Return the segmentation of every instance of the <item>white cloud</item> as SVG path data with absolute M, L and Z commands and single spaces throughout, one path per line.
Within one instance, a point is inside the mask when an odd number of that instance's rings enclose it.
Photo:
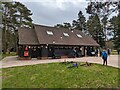
M 33 0 L 35 1 L 33 2 L 28 1 L 27 3 L 27 0 L 20 0 L 20 2 L 21 2 L 27 6 L 32 12 L 33 13 L 32 18 L 34 23 L 40 24 L 51 25 L 57 25 L 55 24 L 60 23 L 62 24 L 64 22 L 72 22 L 72 20 L 77 19 L 77 15 L 80 10 L 84 12 L 83 13 L 86 17 L 86 13 L 85 8 L 87 4 L 87 2 L 83 2 L 86 0 L 82 1 L 84 0 L 43 0 L 45 1 L 39 0 L 39 2 L 34 2 L 36 1 L 38 0 Z
M 70 4 L 76 7 L 85 7 L 86 6 L 86 2 L 83 2 L 86 0 L 44 0 L 44 2 L 40 2 L 40 4 L 41 4 L 48 7 L 53 8 L 61 9 L 62 10 L 66 10 L 68 6 L 68 4 Z M 72 7 L 72 6 L 71 5 L 71 7 Z
M 33 0 L 35 1 L 31 0 L 12 0 L 14 1 L 27 2 L 74 2 L 72 3 L 81 2 L 87 2 L 84 0 L 43 0 L 45 1 L 41 0 Z
M 58 8 L 62 10 L 65 10 L 66 8 L 66 4 L 64 3 L 70 3 L 74 5 L 79 5 L 83 2 L 87 2 L 84 0 L 43 0 L 45 1 L 41 0 L 14 0 L 14 1 L 27 2 L 37 2 L 45 6 L 47 6 L 53 8 Z

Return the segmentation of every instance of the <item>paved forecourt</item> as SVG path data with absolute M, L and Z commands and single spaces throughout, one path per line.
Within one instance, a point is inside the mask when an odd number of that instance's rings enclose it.
M 5 68 L 12 67 L 20 66 L 31 65 L 40 64 L 49 63 L 58 62 L 62 62 L 66 60 L 67 61 L 84 62 L 86 62 L 86 61 L 91 63 L 95 63 L 102 64 L 102 58 L 100 57 L 88 57 L 74 58 L 59 59 L 54 59 L 40 60 L 35 59 L 29 60 L 19 60 L 18 61 L 17 56 L 10 56 L 8 57 L 7 57 L 0 61 L 0 63 L 1 67 L 0 68 Z M 120 56 L 116 55 L 110 55 L 108 58 L 108 66 L 112 66 L 115 67 L 120 68 Z

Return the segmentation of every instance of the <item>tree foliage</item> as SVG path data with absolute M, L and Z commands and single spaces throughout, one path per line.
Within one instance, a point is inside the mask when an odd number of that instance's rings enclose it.
M 72 24 L 68 22 L 64 22 L 63 24 L 58 24 L 54 26 L 59 28 L 61 28 L 59 27 L 71 29 L 75 29 L 85 32 L 86 28 L 86 19 L 82 12 L 83 11 L 79 11 L 77 20 L 73 20 L 72 23 Z
M 73 20 L 72 24 L 74 29 L 79 29 L 77 30 L 85 31 L 86 27 L 85 29 L 86 25 L 86 19 L 82 12 L 83 11 L 79 11 L 78 15 L 78 19 L 77 20 Z
M 119 13 L 120 11 L 120 1 L 117 2 L 116 0 L 116 2 L 112 1 L 108 1 L 100 2 L 97 0 L 94 2 L 90 1 L 86 9 L 86 12 L 89 14 L 94 15 L 98 15 L 100 19 L 100 22 L 102 26 L 104 34 L 105 39 L 105 43 L 107 41 L 107 37 L 109 34 L 109 37 L 112 33 L 110 32 L 113 32 L 110 26 L 108 26 L 108 19 L 111 14 L 116 12 Z M 114 29 L 114 35 L 116 33 Z
M 116 11 L 117 12 L 119 12 L 120 6 L 120 1 L 116 2 L 118 1 L 115 2 L 113 1 L 105 1 L 101 2 L 103 1 L 99 2 L 99 0 L 97 0 L 93 2 L 91 1 L 90 1 L 86 9 L 86 12 L 90 14 L 95 14 L 93 15 L 98 14 L 99 17 L 103 18 L 107 17 L 112 14 L 112 13 Z
M 55 25 L 55 27 L 60 28 L 66 28 L 71 29 L 71 24 L 66 22 L 62 23 L 64 24 L 59 24 Z
M 100 20 L 98 16 L 99 15 L 91 15 L 88 20 L 87 23 L 87 28 L 89 33 L 92 37 L 95 41 L 96 40 L 97 43 L 102 47 L 105 45 L 104 40 L 105 39 L 104 34 L 102 27 L 101 23 L 100 25 Z
M 113 36 L 114 47 L 117 48 L 115 49 L 120 48 L 120 12 L 118 15 L 113 17 L 110 19 L 111 27 L 110 29 L 112 29 L 113 34 L 114 38 Z
M 3 11 L 2 18 L 2 22 L 4 27 L 3 28 L 3 40 L 2 38 L 3 46 L 3 50 L 5 54 L 6 52 L 6 50 L 11 47 L 16 47 L 16 43 L 17 45 L 16 40 L 18 39 L 14 39 L 17 37 L 16 29 L 19 27 L 24 27 L 22 26 L 28 27 L 32 27 L 32 21 L 31 17 L 32 13 L 31 12 L 26 6 L 19 2 L 3 2 L 2 5 L 2 13 Z M 12 40 L 9 38 L 13 38 Z M 14 42 L 14 46 L 13 44 Z

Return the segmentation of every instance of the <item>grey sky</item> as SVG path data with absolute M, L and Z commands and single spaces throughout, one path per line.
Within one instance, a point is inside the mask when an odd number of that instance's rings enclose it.
M 18 0 L 27 6 L 32 12 L 33 13 L 32 18 L 34 23 L 39 24 L 46 25 L 50 25 L 52 26 L 57 24 L 60 23 L 62 24 L 64 22 L 70 22 L 71 24 L 72 20 L 77 19 L 77 15 L 80 9 L 86 17 L 88 17 L 88 13 L 87 15 L 85 9 L 86 7 L 88 2 L 84 0 L 38 0 L 40 1 L 36 0 Z

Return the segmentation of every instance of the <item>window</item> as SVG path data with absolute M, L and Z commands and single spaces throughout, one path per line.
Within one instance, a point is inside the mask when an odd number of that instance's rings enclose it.
M 47 31 L 48 36 L 49 35 L 53 35 L 53 32 L 51 31 Z
M 55 41 L 52 42 L 55 43 Z
M 77 35 L 77 37 L 81 38 L 83 37 L 79 34 L 75 34 Z
M 70 35 L 67 33 L 63 33 L 63 35 L 68 37 Z

